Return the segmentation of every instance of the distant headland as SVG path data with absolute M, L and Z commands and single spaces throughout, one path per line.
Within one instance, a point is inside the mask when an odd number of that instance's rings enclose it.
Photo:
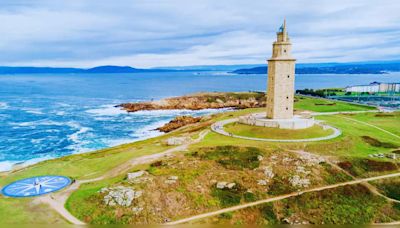
M 159 72 L 188 72 L 211 71 L 222 71 L 229 72 L 233 74 L 267 74 L 267 66 L 264 64 L 243 64 L 241 65 L 215 65 L 193 66 L 177 66 L 154 68 L 137 68 L 129 66 L 114 66 L 110 65 L 93 67 L 94 68 L 70 68 L 50 67 L 4 66 L 0 66 L 0 75 L 3 74 L 78 74 L 119 73 L 136 73 Z M 384 74 L 390 72 L 396 72 L 400 71 L 400 60 L 396 60 L 392 61 L 377 61 L 361 62 L 339 63 L 310 63 L 296 64 L 296 74 Z

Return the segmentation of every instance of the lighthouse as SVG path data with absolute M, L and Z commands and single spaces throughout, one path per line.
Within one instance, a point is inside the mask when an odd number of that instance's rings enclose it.
M 291 43 L 287 32 L 286 21 L 285 19 L 284 22 L 277 33 L 277 38 L 273 45 L 272 56 L 268 61 L 268 75 L 267 98 L 267 113 L 266 117 L 269 119 L 292 119 L 293 117 L 294 92 L 295 70 L 295 60 L 291 54 Z

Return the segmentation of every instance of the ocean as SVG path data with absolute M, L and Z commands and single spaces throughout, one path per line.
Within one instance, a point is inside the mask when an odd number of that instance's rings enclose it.
M 178 115 L 188 115 L 199 116 L 219 112 L 225 110 L 206 110 L 196 111 L 182 110 L 126 112 L 114 107 L 121 103 L 153 100 L 199 92 L 228 91 L 265 91 L 267 75 L 233 75 L 223 72 L 169 72 L 164 73 L 104 74 L 64 74 L 0 75 L 0 171 L 10 170 L 14 164 L 32 164 L 43 160 L 61 157 L 66 155 L 87 152 L 156 136 L 163 134 L 154 129 L 166 123 Z M 400 72 L 381 75 L 296 75 L 296 89 L 311 88 L 344 87 L 349 85 L 366 84 L 374 81 L 385 82 L 400 82 Z

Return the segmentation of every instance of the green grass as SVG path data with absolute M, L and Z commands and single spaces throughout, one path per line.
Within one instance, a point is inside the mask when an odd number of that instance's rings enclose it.
M 79 191 L 75 191 L 68 199 L 65 206 L 67 210 L 72 211 L 75 216 L 82 221 L 97 224 L 107 224 L 119 222 L 123 222 L 115 218 L 114 211 L 107 211 L 110 213 L 103 213 L 107 210 L 98 210 L 105 207 L 101 202 L 99 204 L 97 196 L 98 192 L 101 188 L 109 186 L 113 184 L 122 180 L 125 176 L 120 176 L 115 178 L 84 184 L 80 186 Z
M 0 223 L 5 224 L 28 224 L 32 225 L 37 224 L 66 224 L 67 222 L 57 213 L 49 208 L 49 206 L 45 204 L 32 203 L 31 198 L 5 198 L 2 196 L 0 196 Z
M 317 112 L 326 112 L 349 111 L 359 111 L 372 110 L 377 109 L 369 106 L 353 104 L 334 100 L 320 99 L 303 96 L 296 96 L 297 100 L 294 105 L 295 110 L 305 110 Z
M 302 129 L 294 130 L 287 129 L 271 128 L 258 126 L 254 126 L 243 124 L 236 122 L 223 126 L 226 131 L 235 135 L 250 137 L 258 138 L 277 139 L 302 139 L 322 137 L 330 135 L 333 133 L 333 130 L 331 129 L 324 130 L 321 126 L 316 125 L 306 129 Z
M 372 184 L 377 187 L 377 188 L 380 192 L 388 197 L 393 199 L 400 200 L 400 178 L 392 178 L 390 179 L 382 180 L 371 182 L 371 184 Z
M 391 132 L 392 132 L 392 125 L 395 126 L 400 126 L 400 119 L 390 118 L 385 120 L 384 124 L 375 121 L 381 117 L 374 117 L 374 113 L 367 113 L 369 114 L 345 115 L 340 115 L 318 116 L 317 119 L 325 121 L 329 125 L 339 128 L 342 132 L 341 136 L 332 140 L 315 143 L 310 143 L 305 146 L 305 150 L 328 155 L 339 156 L 350 156 L 364 158 L 370 154 L 391 152 L 394 149 L 373 146 L 363 140 L 362 136 L 368 135 L 381 142 L 397 145 L 399 141 L 398 138 L 373 127 L 361 123 L 355 122 L 350 119 L 345 119 L 350 117 L 356 119 L 367 115 L 370 117 L 368 123 L 373 123 L 382 128 Z M 397 129 L 392 133 L 398 133 Z
M 252 147 L 248 147 L 244 148 L 232 146 L 219 146 L 214 148 L 203 148 L 202 150 L 192 153 L 192 156 L 198 156 L 203 159 L 216 160 L 220 164 L 226 168 L 231 169 L 243 169 L 245 168 L 250 169 L 254 169 L 259 167 L 260 163 L 258 156 L 262 156 L 263 154 L 260 149 Z
M 393 212 L 393 217 L 391 218 L 385 215 L 389 211 L 395 210 L 384 198 L 374 195 L 362 185 L 355 185 L 351 186 L 346 186 L 322 191 L 318 192 L 308 193 L 292 198 L 286 199 L 280 202 L 279 209 L 282 217 L 289 217 L 294 215 L 301 220 L 309 221 L 313 224 L 367 224 L 372 222 L 391 221 L 399 219 L 400 214 L 397 210 Z

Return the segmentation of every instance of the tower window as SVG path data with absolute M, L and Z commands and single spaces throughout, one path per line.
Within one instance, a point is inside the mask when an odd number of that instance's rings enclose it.
M 288 95 L 286 98 L 287 99 L 289 99 Z
M 290 75 L 287 75 L 287 78 L 290 78 Z
M 286 110 L 288 110 L 288 107 L 286 107 Z
M 284 53 L 286 53 L 286 49 L 284 49 Z

